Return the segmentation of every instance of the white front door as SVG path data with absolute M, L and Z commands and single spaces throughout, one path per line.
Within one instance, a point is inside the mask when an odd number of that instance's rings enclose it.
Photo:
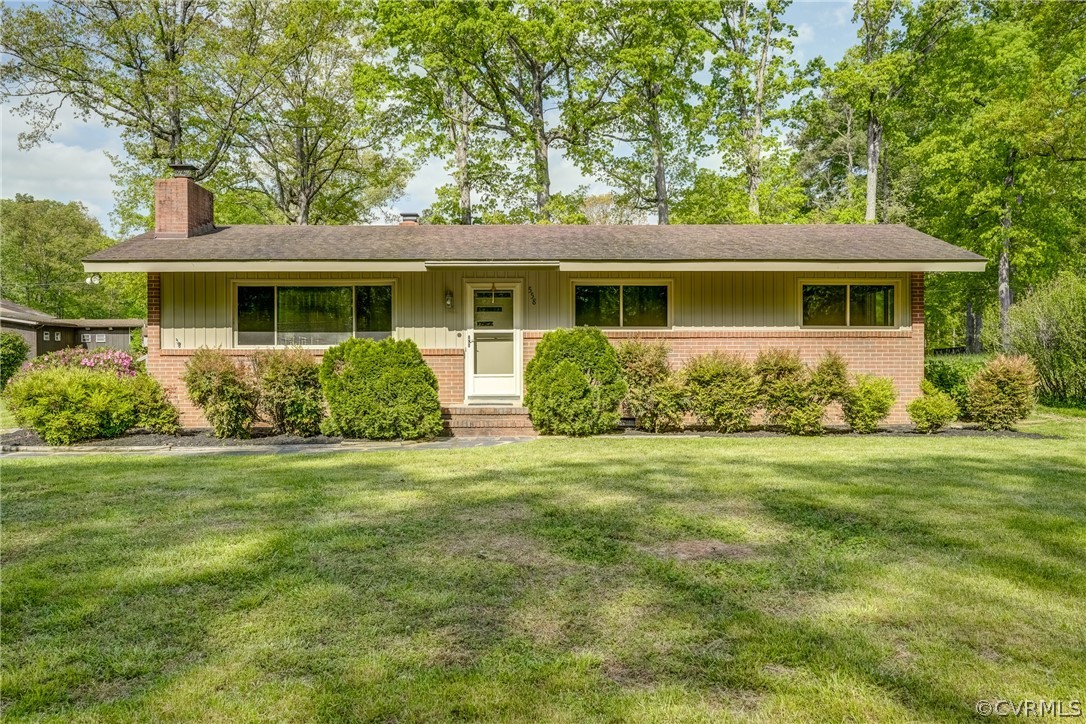
M 468 310 L 466 349 L 466 394 L 469 401 L 490 398 L 519 399 L 521 394 L 520 284 L 507 282 L 467 284 Z

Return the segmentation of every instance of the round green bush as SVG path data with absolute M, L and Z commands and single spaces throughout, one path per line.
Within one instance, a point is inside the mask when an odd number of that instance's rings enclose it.
M 683 375 L 689 395 L 691 410 L 702 425 L 719 432 L 739 432 L 749 427 L 751 418 L 758 402 L 758 383 L 749 364 L 737 356 L 716 352 L 691 359 L 684 368 Z
M 324 402 L 320 379 L 320 367 L 310 352 L 297 347 L 262 351 L 253 356 L 253 364 L 260 391 L 260 408 L 264 415 L 271 423 L 276 434 L 292 434 L 306 437 L 318 434 L 324 414 Z
M 26 360 L 30 350 L 29 345 L 22 336 L 13 332 L 3 331 L 0 335 L 0 389 L 4 388 L 13 375 L 17 372 Z
M 220 350 L 201 348 L 194 353 L 187 363 L 183 379 L 192 402 L 202 409 L 216 436 L 222 438 L 232 437 L 241 438 L 249 437 L 258 412 L 259 391 L 252 377 L 244 367 Z
M 52 368 L 23 373 L 13 377 L 5 391 L 5 397 L 20 425 L 34 429 L 48 445 L 66 445 L 85 440 L 118 437 L 136 425 L 139 415 L 137 409 L 137 396 L 133 394 L 132 379 L 82 368 Z
M 819 402 L 825 405 L 834 402 L 843 403 L 849 389 L 849 379 L 847 363 L 839 353 L 831 350 L 824 354 L 810 375 L 809 384 L 811 394 Z
M 896 399 L 896 393 L 891 378 L 862 375 L 857 376 L 845 393 L 842 403 L 842 410 L 846 422 L 854 432 L 867 434 L 875 431 L 879 423 L 887 417 Z
M 922 396 L 915 399 L 907 405 L 907 412 L 920 433 L 931 433 L 939 431 L 952 421 L 958 419 L 960 412 L 958 405 L 950 395 L 940 390 L 927 380 L 922 380 L 921 385 Z
M 588 328 L 554 330 L 543 335 L 525 372 L 525 402 L 534 425 L 541 433 L 580 436 L 603 433 L 615 428 L 619 420 L 619 407 L 627 391 L 616 351 L 599 330 Z
M 321 365 L 319 377 L 330 414 L 322 426 L 324 433 L 352 438 L 381 439 L 414 439 L 434 437 L 443 432 L 436 376 L 424 360 L 417 346 L 410 340 L 399 341 L 390 338 L 379 341 L 352 338 L 326 351 Z
M 969 394 L 970 414 L 980 427 L 987 430 L 1010 429 L 1015 423 L 1028 417 L 1034 406 L 1037 381 L 1036 369 L 1028 357 L 1001 355 L 992 359 L 969 383 Z

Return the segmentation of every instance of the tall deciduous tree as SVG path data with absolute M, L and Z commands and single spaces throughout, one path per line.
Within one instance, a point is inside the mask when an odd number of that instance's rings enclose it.
M 975 14 L 955 25 L 947 41 L 925 66 L 922 79 L 911 87 L 906 99 L 916 131 L 908 148 L 918 224 L 941 237 L 992 258 L 988 280 L 998 299 L 1001 345 L 1008 345 L 1008 313 L 1015 294 L 1046 278 L 1083 252 L 1072 245 L 1086 227 L 1086 60 L 1086 5 L 1071 3 L 1028 4 L 995 2 L 978 6 Z M 971 296 L 967 301 L 982 306 L 983 300 Z
M 908 0 L 857 0 L 852 20 L 859 25 L 858 35 L 861 42 L 849 50 L 827 80 L 842 102 L 863 114 L 866 133 L 866 190 L 864 219 L 868 222 L 877 222 L 877 207 L 880 185 L 880 171 L 883 161 L 886 122 L 894 104 L 930 53 L 938 47 L 940 41 L 962 11 L 963 5 L 956 0 L 928 0 L 913 9 Z
M 713 3 L 713 18 L 702 22 L 702 26 L 715 42 L 716 51 L 711 63 L 711 79 L 704 112 L 711 132 L 717 137 L 726 164 L 737 168 L 744 174 L 749 214 L 756 221 L 760 216 L 759 188 L 763 180 L 762 162 L 766 154 L 776 145 L 769 131 L 772 124 L 784 118 L 787 112 L 783 102 L 787 95 L 798 89 L 799 78 L 798 67 L 790 57 L 793 48 L 791 39 L 796 34 L 794 28 L 782 19 L 789 0 L 767 0 L 763 4 L 749 0 L 720 0 Z
M 56 127 L 56 110 L 68 102 L 82 115 L 122 129 L 127 153 L 144 161 L 195 162 L 198 180 L 211 175 L 230 148 L 245 110 L 265 89 L 285 60 L 280 49 L 267 43 L 271 8 L 260 2 L 217 3 L 212 0 L 179 0 L 173 3 L 150 0 L 118 1 L 59 0 L 43 5 L 31 4 L 3 7 L 0 46 L 8 56 L 0 68 L 0 82 L 6 97 L 22 99 L 16 110 L 27 117 L 31 128 L 20 139 L 25 146 L 47 141 Z
M 36 199 L 18 194 L 15 199 L 0 199 L 0 292 L 4 298 L 60 317 L 141 316 L 145 313 L 144 284 L 132 284 L 134 274 L 108 274 L 100 285 L 86 285 L 81 259 L 112 244 L 98 223 L 80 203 Z
M 693 126 L 693 107 L 698 88 L 694 76 L 704 66 L 703 54 L 708 48 L 707 37 L 697 23 L 705 7 L 687 2 L 619 0 L 609 3 L 592 3 L 587 7 L 593 63 L 585 83 L 574 89 L 574 99 L 566 105 L 567 125 L 585 130 L 570 150 L 584 170 L 616 184 L 629 205 L 655 213 L 659 224 L 669 224 L 671 202 L 676 190 L 690 182 L 701 141 Z
M 231 156 L 229 184 L 233 190 L 264 195 L 290 224 L 370 222 L 376 210 L 401 193 L 411 169 L 407 159 L 391 145 L 402 123 L 398 107 L 388 102 L 388 95 L 378 74 L 370 73 L 354 78 L 365 59 L 361 25 L 355 9 L 339 0 L 287 0 L 276 4 L 271 32 L 277 43 L 290 48 L 290 60 L 243 113 Z

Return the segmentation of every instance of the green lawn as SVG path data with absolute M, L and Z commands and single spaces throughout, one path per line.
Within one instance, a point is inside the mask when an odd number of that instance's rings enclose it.
M 9 429 L 18 427 L 18 423 L 15 419 L 14 415 L 7 407 L 3 399 L 0 399 L 0 430 Z
M 2 463 L 3 712 L 6 719 L 426 721 L 464 719 L 577 722 L 599 720 L 971 720 L 977 699 L 1082 699 L 1086 660 L 1086 420 L 1044 414 L 1022 428 L 1061 439 L 882 437 L 545 440 L 496 448 L 298 456 L 58 457 Z

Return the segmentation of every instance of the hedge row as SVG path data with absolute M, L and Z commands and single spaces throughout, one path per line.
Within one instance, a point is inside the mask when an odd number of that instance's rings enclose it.
M 668 362 L 668 348 L 664 343 L 625 342 L 616 350 L 601 332 L 591 329 L 553 331 L 544 335 L 526 372 L 526 402 L 534 425 L 545 434 L 587 435 L 610 431 L 618 425 L 620 410 L 635 419 L 638 428 L 653 432 L 680 430 L 691 413 L 702 427 L 723 432 L 736 432 L 749 428 L 755 411 L 761 410 L 767 425 L 798 435 L 822 434 L 826 406 L 838 402 L 852 430 L 871 433 L 888 414 L 896 398 L 890 379 L 863 376 L 849 377 L 846 362 L 838 355 L 829 353 L 813 368 L 806 367 L 793 350 L 765 349 L 752 364 L 734 355 L 714 353 L 694 358 L 681 370 L 673 371 Z

